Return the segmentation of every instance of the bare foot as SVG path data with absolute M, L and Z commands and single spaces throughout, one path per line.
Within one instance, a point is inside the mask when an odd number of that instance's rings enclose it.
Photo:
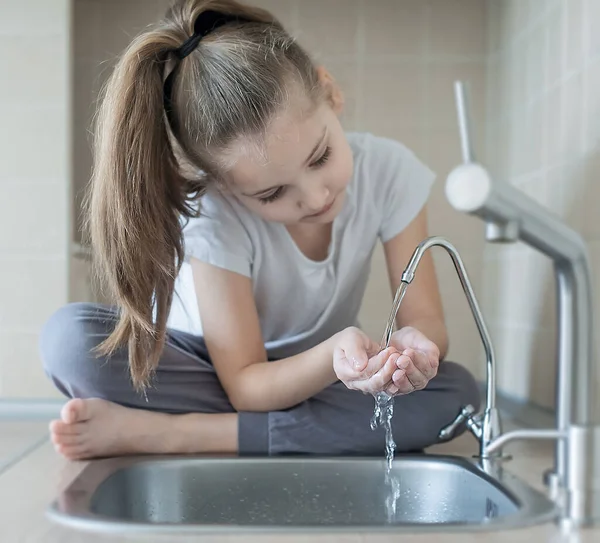
M 100 399 L 73 399 L 64 405 L 61 411 L 61 420 L 55 420 L 50 423 L 51 438 L 57 451 L 68 459 L 77 460 L 97 457 L 116 456 L 131 454 L 167 454 L 175 451 L 176 443 L 173 434 L 175 430 L 172 423 L 172 415 L 128 408 Z

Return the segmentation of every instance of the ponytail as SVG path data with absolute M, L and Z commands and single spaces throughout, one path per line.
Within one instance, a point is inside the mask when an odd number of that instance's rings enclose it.
M 95 147 L 95 162 L 88 202 L 88 230 L 98 272 L 117 301 L 120 311 L 118 324 L 112 333 L 98 348 L 99 354 L 110 355 L 121 345 L 128 344 L 131 377 L 136 389 L 147 387 L 152 372 L 156 367 L 165 342 L 167 319 L 172 300 L 175 279 L 183 259 L 183 245 L 179 213 L 188 211 L 185 204 L 186 180 L 181 177 L 168 135 L 163 106 L 163 71 L 169 52 L 180 43 L 175 37 L 160 30 L 140 35 L 130 46 L 116 67 L 105 89 L 97 125 Z
M 310 58 L 273 16 L 264 10 L 247 6 L 233 0 L 180 0 L 171 7 L 165 20 L 136 38 L 123 54 L 104 89 L 95 132 L 95 160 L 90 189 L 86 196 L 86 232 L 92 248 L 97 276 L 107 287 L 119 309 L 119 320 L 113 332 L 95 350 L 108 357 L 119 347 L 127 345 L 131 378 L 137 391 L 147 387 L 156 368 L 166 340 L 166 324 L 172 302 L 175 281 L 184 258 L 181 218 L 196 216 L 201 210 L 193 203 L 224 167 L 217 154 L 240 137 L 256 138 L 265 132 L 273 116 L 291 96 L 289 84 L 300 86 L 315 103 L 321 96 L 316 69 Z M 173 53 L 195 33 L 195 21 L 208 9 L 250 23 L 233 25 L 210 33 L 176 61 Z M 169 60 L 175 60 L 177 72 L 169 78 L 166 96 L 164 82 Z M 168 104 L 169 120 L 165 112 L 165 96 Z

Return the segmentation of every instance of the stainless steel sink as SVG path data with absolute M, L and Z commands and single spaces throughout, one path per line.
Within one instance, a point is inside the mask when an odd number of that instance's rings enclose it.
M 439 456 L 407 456 L 396 459 L 388 477 L 383 459 L 361 458 L 308 458 L 287 457 L 271 458 L 139 457 L 102 460 L 91 463 L 49 508 L 48 514 L 55 521 L 81 529 L 108 532 L 214 532 L 292 530 L 309 531 L 372 531 L 481 530 L 502 529 L 549 521 L 557 513 L 552 502 L 501 468 L 493 478 L 482 471 L 475 462 L 461 457 Z

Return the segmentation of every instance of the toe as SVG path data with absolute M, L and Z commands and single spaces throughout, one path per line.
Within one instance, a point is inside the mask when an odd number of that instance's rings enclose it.
M 68 424 L 60 420 L 54 420 L 50 422 L 49 427 L 51 434 L 62 435 L 72 435 L 81 432 L 76 424 Z
M 69 446 L 80 445 L 83 441 L 83 437 L 78 434 L 71 435 L 67 434 L 56 434 L 52 433 L 51 438 L 53 443 L 58 445 Z
M 68 424 L 71 424 L 89 419 L 88 406 L 86 401 L 82 399 L 72 399 L 64 405 L 61 411 L 61 415 L 62 421 Z
M 55 444 L 54 447 L 57 452 L 63 456 L 70 460 L 77 460 L 82 459 L 87 457 L 87 448 L 83 445 L 71 445 Z

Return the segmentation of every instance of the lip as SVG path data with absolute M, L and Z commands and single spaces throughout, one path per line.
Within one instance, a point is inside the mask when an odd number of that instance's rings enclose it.
M 335 202 L 335 197 L 333 200 L 319 211 L 316 213 L 309 215 L 306 216 L 308 217 L 318 217 L 323 215 L 327 213 L 333 206 Z

